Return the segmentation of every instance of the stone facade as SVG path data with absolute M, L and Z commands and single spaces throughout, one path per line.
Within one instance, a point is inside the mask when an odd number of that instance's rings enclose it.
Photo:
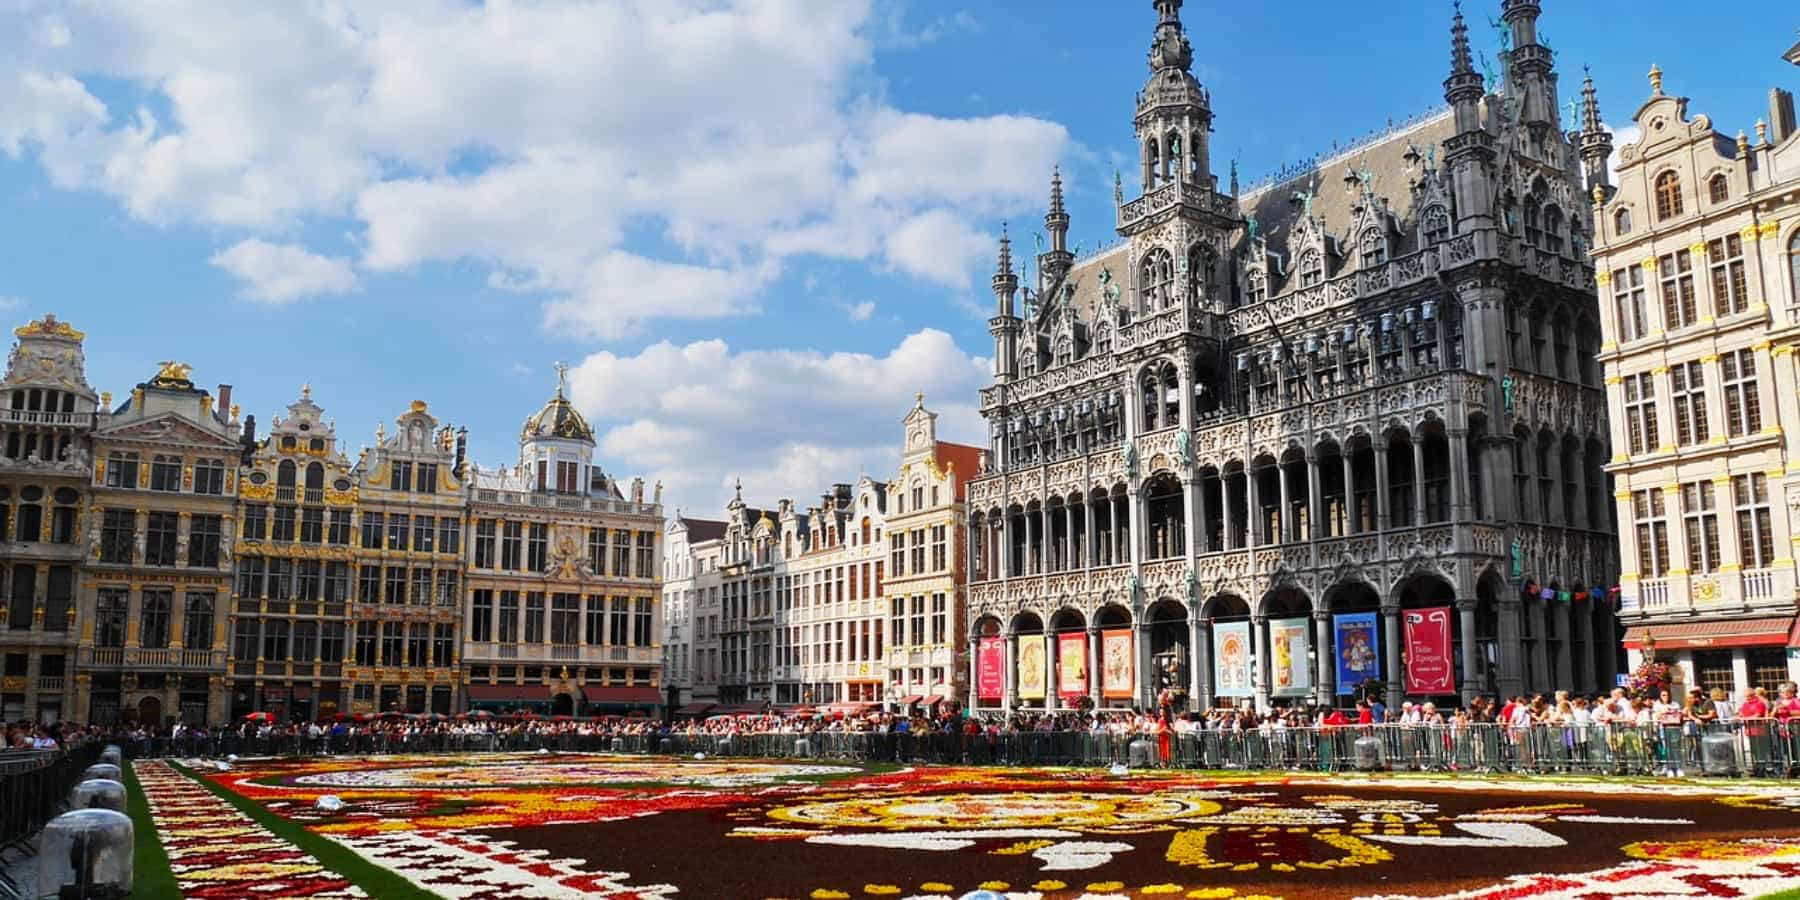
M 663 636 L 665 682 L 671 690 L 672 702 L 689 707 L 688 714 L 698 714 L 718 703 L 720 568 L 725 522 L 687 517 L 678 510 L 667 522 L 664 539 Z
M 1705 115 L 1689 115 L 1688 99 L 1664 92 L 1662 71 L 1651 69 L 1652 94 L 1635 112 L 1640 138 L 1620 148 L 1616 187 L 1601 183 L 1594 192 L 1595 248 L 1605 339 L 1601 355 L 1612 414 L 1614 496 L 1619 522 L 1627 648 L 1634 666 L 1649 650 L 1682 668 L 1685 682 L 1735 693 L 1800 677 L 1800 661 L 1790 649 L 1796 610 L 1795 550 L 1800 534 L 1800 395 L 1796 385 L 1796 346 L 1800 344 L 1800 147 L 1791 92 L 1774 89 L 1768 121 L 1729 137 Z M 1597 121 L 1597 103 L 1589 92 L 1589 110 Z
M 51 315 L 14 329 L 17 340 L 0 383 L 0 608 L 0 647 L 5 666 L 0 679 L 0 720 L 54 722 L 75 710 L 76 590 L 82 560 L 91 471 L 89 435 L 99 399 L 84 377 L 83 334 Z
M 78 686 L 73 718 L 78 721 L 110 721 L 123 716 L 156 723 L 175 716 L 190 721 L 221 722 L 227 714 L 228 605 L 234 567 L 241 426 L 227 386 L 219 387 L 219 401 L 190 381 L 188 365 L 168 361 L 121 404 L 98 412 L 91 437 L 93 458 L 85 567 L 78 590 L 80 635 L 75 677 Z
M 665 704 L 661 681 L 660 614 L 661 491 L 646 501 L 642 479 L 633 479 L 628 495 L 592 461 L 593 431 L 564 396 L 560 379 L 555 396 L 526 422 L 521 434 L 519 465 L 488 470 L 472 468 L 467 493 L 469 528 L 462 661 L 469 704 L 497 708 L 532 707 L 551 714 L 648 712 Z
M 1142 195 L 1116 187 L 1118 244 L 1079 260 L 1068 248 L 1060 180 L 1053 178 L 1047 235 L 1021 317 L 1009 241 L 1003 235 L 995 289 L 995 381 L 980 397 L 991 430 L 988 465 L 968 488 L 972 566 L 968 613 L 976 636 L 1004 638 L 1004 689 L 986 708 L 1341 701 L 1355 685 L 1335 683 L 1336 615 L 1376 614 L 1380 652 L 1374 669 L 1392 701 L 1401 698 L 1406 612 L 1439 611 L 1453 684 L 1443 696 L 1607 687 L 1618 667 L 1613 608 L 1604 600 L 1616 574 L 1605 465 L 1609 438 L 1597 364 L 1600 329 L 1584 236 L 1591 233 L 1580 135 L 1562 132 L 1551 51 L 1538 41 L 1536 0 L 1507 0 L 1503 83 L 1489 86 L 1475 70 L 1462 17 L 1454 19 L 1447 110 L 1391 130 L 1258 188 L 1221 187 L 1210 166 L 1211 97 L 1195 78 L 1178 0 L 1157 0 L 1149 79 L 1135 101 Z M 1048 634 L 1069 662 L 1020 674 L 1021 647 L 1035 664 Z M 1233 665 L 1214 670 L 1214 641 L 1228 645 Z

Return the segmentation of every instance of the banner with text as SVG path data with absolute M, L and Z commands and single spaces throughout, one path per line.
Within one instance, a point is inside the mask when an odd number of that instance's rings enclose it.
M 1046 698 L 1047 656 L 1046 652 L 1048 636 L 1032 634 L 1018 636 L 1017 680 L 1018 695 L 1021 700 L 1040 700 Z
M 1405 690 L 1409 695 L 1441 695 L 1455 693 L 1454 660 L 1452 652 L 1452 607 L 1444 606 L 1403 611 L 1405 651 Z
M 1270 631 L 1272 696 L 1287 697 L 1304 695 L 1310 692 L 1312 685 L 1308 651 L 1310 647 L 1310 618 L 1271 619 L 1268 624 Z
M 1128 629 L 1102 631 L 1102 688 L 1104 697 L 1128 699 L 1133 696 L 1135 663 L 1133 633 Z
M 980 637 L 977 654 L 977 676 L 978 698 L 982 700 L 1002 700 L 1004 696 L 1004 662 L 1005 638 L 998 636 Z
M 1213 626 L 1214 658 L 1214 692 L 1217 697 L 1249 697 L 1254 695 L 1250 669 L 1251 654 L 1249 622 L 1218 623 Z
M 1080 632 L 1058 635 L 1058 671 L 1058 696 L 1068 700 L 1074 700 L 1086 695 L 1088 690 L 1086 635 Z
M 1336 695 L 1354 694 L 1365 681 L 1380 679 L 1379 628 L 1376 612 L 1341 614 L 1334 616 L 1334 649 L 1336 680 Z

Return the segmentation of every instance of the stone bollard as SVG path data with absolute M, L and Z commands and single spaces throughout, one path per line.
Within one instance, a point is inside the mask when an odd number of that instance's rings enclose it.
M 1134 768 L 1146 768 L 1153 767 L 1157 761 L 1157 754 L 1154 745 L 1146 739 L 1140 738 L 1130 742 L 1128 746 L 1128 757 L 1129 765 Z
M 95 778 L 82 781 L 71 790 L 69 805 L 71 809 L 101 808 L 123 813 L 127 812 L 127 794 L 124 785 L 120 782 L 112 780 Z
M 1734 735 L 1723 732 L 1707 734 L 1701 740 L 1702 772 L 1708 776 L 1736 776 L 1739 771 L 1736 740 Z
M 1354 755 L 1357 769 L 1364 771 L 1378 771 L 1385 770 L 1385 749 L 1381 740 L 1373 736 L 1366 736 L 1357 739 L 1354 743 Z
M 43 829 L 40 842 L 37 888 L 40 895 L 101 900 L 115 900 L 131 893 L 133 882 L 133 827 L 128 815 L 113 810 L 89 808 L 72 811 L 55 818 Z
M 124 760 L 121 748 L 116 745 L 107 745 L 102 751 L 99 758 L 99 762 L 106 763 L 119 766 L 123 766 Z
M 122 782 L 122 771 L 120 766 L 107 763 L 96 763 L 86 768 L 83 773 L 82 780 L 97 779 L 102 779 Z

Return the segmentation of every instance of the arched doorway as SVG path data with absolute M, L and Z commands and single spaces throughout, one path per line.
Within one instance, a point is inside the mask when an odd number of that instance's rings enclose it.
M 567 715 L 572 716 L 574 712 L 574 699 L 569 693 L 558 693 L 553 696 L 551 707 L 551 715 Z
M 1316 670 L 1316 650 L 1312 646 L 1311 601 L 1299 587 L 1288 585 L 1272 589 L 1262 601 L 1263 633 L 1257 636 L 1259 682 L 1269 700 L 1296 704 L 1313 693 L 1313 674 Z
M 1211 694 L 1207 705 L 1233 706 L 1245 702 L 1254 695 L 1251 678 L 1252 640 L 1249 630 L 1250 609 L 1247 602 L 1235 594 L 1223 593 L 1209 598 L 1202 607 L 1202 616 L 1210 629 L 1210 645 L 1207 650 L 1210 671 L 1205 673 L 1207 688 Z
M 1096 611 L 1092 617 L 1099 644 L 1091 649 L 1095 664 L 1090 679 L 1103 706 L 1121 708 L 1133 706 L 1140 691 L 1139 668 L 1140 649 L 1137 645 L 1138 636 L 1132 628 L 1133 618 L 1128 608 L 1116 603 L 1109 603 Z
M 1464 695 L 1484 695 L 1493 699 L 1499 695 L 1501 666 L 1499 649 L 1500 619 L 1500 600 L 1507 588 L 1503 578 L 1490 568 L 1479 578 L 1476 589 L 1475 644 L 1474 684 L 1464 684 Z
M 1012 627 L 1015 644 L 1013 659 L 1014 694 L 1019 708 L 1044 709 L 1048 706 L 1048 677 L 1049 653 L 1042 619 L 1033 612 L 1021 612 L 1014 617 Z
M 152 696 L 148 696 L 141 699 L 137 708 L 138 722 L 148 727 L 160 727 L 162 720 L 162 704 L 159 698 Z
M 1399 686 L 1407 696 L 1435 700 L 1448 699 L 1455 702 L 1464 667 L 1464 650 L 1461 617 L 1455 607 L 1455 589 L 1447 580 L 1437 574 L 1419 574 L 1399 582 L 1394 591 L 1402 616 L 1402 665 L 1399 674 Z M 1438 689 L 1425 689 L 1426 685 L 1443 683 L 1437 674 L 1446 662 L 1448 685 Z M 1416 654 L 1427 654 L 1441 648 L 1447 652 L 1441 661 L 1428 657 L 1414 658 Z M 1410 627 L 1416 636 L 1417 645 L 1410 643 L 1406 636 Z M 1446 608 L 1447 612 L 1441 617 L 1435 611 Z
M 1191 662 L 1190 636 L 1186 606 L 1173 598 L 1162 598 L 1146 612 L 1150 639 L 1150 669 L 1147 686 L 1160 707 L 1166 697 L 1173 709 L 1185 709 L 1189 688 L 1189 667 Z
M 1332 613 L 1331 634 L 1332 663 L 1327 669 L 1332 681 L 1334 703 L 1350 703 L 1372 692 L 1381 694 L 1385 667 L 1379 594 L 1371 584 L 1359 580 L 1339 582 L 1327 591 L 1324 598 L 1327 609 Z

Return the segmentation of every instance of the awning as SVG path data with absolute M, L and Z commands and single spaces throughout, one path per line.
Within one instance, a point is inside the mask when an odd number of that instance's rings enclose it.
M 900 700 L 900 704 L 904 706 L 910 706 L 918 703 L 925 699 L 923 695 L 916 694 L 904 697 Z
M 586 685 L 583 690 L 588 704 L 624 706 L 658 706 L 664 704 L 665 698 L 658 689 L 646 686 L 629 687 L 625 686 L 606 687 L 593 685 Z
M 1656 649 L 1679 649 L 1725 647 L 1780 646 L 1793 643 L 1795 616 L 1781 616 L 1726 620 L 1686 622 L 1663 625 L 1635 626 L 1627 629 L 1623 643 L 1627 649 L 1642 649 L 1645 638 L 1653 638 Z
M 680 716 L 695 716 L 702 715 L 713 709 L 717 705 L 710 702 L 695 702 L 683 706 L 676 710 L 675 715 Z
M 547 687 L 543 685 L 513 685 L 509 684 L 493 685 L 471 684 L 465 688 L 469 700 L 477 702 L 548 702 L 550 698 Z

